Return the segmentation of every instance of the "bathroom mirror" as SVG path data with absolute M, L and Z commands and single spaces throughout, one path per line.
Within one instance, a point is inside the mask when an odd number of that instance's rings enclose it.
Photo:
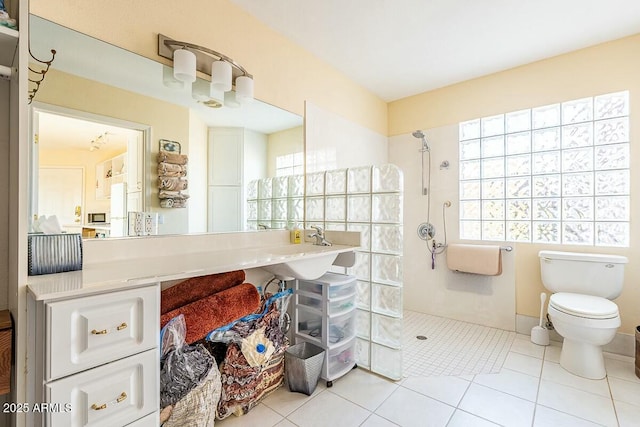
M 108 177 L 114 181 L 117 174 L 124 171 L 130 190 L 135 183 L 131 175 L 138 172 L 142 181 L 127 198 L 131 210 L 142 210 L 158 214 L 158 234 L 180 234 L 221 231 L 242 231 L 246 223 L 243 219 L 220 225 L 213 220 L 220 211 L 229 218 L 229 200 L 216 199 L 216 190 L 234 187 L 234 198 L 239 204 L 237 220 L 244 214 L 245 191 L 248 181 L 290 173 L 301 173 L 304 147 L 302 117 L 257 100 L 236 108 L 212 108 L 197 99 L 197 90 L 209 86 L 206 80 L 198 79 L 192 88 L 174 88 L 166 78 L 173 70 L 167 66 L 35 16 L 30 15 L 30 51 L 37 59 L 50 60 L 52 48 L 57 53 L 31 105 L 33 141 L 38 138 L 43 145 L 33 144 L 30 216 L 54 214 L 73 231 L 82 226 L 106 212 L 108 224 L 112 205 L 108 187 L 102 189 L 98 171 L 111 167 Z M 158 196 L 157 154 L 160 140 L 176 141 L 189 159 L 187 175 L 189 198 L 185 208 L 161 208 Z M 83 169 L 84 184 L 76 184 L 76 198 L 67 197 L 58 184 L 45 188 L 46 193 L 56 193 L 54 200 L 43 201 L 38 182 L 62 182 L 58 175 L 64 175 L 65 185 L 73 186 L 71 169 Z M 42 126 L 54 122 L 65 131 L 55 141 L 45 137 L 51 130 Z M 236 172 L 233 182 L 220 180 L 219 165 L 227 165 Z M 82 133 L 73 126 L 71 119 L 81 122 L 92 130 Z M 228 149 L 228 134 L 233 134 L 236 142 L 232 150 Z M 62 213 L 55 210 L 62 198 L 68 206 Z M 227 136 L 221 148 L 215 144 L 220 135 Z M 29 66 L 37 70 L 43 67 L 32 59 Z M 73 139 L 76 145 L 72 151 L 64 151 Z M 130 163 L 124 167 L 119 161 L 123 158 Z M 38 148 L 47 154 L 39 155 Z M 74 162 L 82 157 L 84 162 Z

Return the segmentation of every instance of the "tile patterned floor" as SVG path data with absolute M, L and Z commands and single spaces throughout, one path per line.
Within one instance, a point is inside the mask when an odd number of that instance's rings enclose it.
M 403 368 L 404 376 L 474 375 L 484 373 L 495 373 L 500 372 L 516 334 L 512 332 L 445 318 L 405 310 L 403 321 Z M 417 336 L 426 337 L 426 340 L 419 340 Z
M 358 368 L 333 383 L 330 389 L 321 381 L 312 396 L 289 392 L 285 385 L 268 397 L 249 413 L 241 417 L 232 416 L 215 424 L 219 427 L 258 426 L 342 427 L 429 426 L 465 427 L 504 426 L 561 427 L 603 426 L 640 427 L 640 380 L 635 376 L 633 358 L 610 354 L 604 354 L 608 376 L 602 380 L 587 380 L 568 373 L 559 366 L 560 345 L 554 342 L 551 346 L 541 347 L 531 343 L 528 336 L 517 334 L 510 347 L 500 372 L 457 376 L 408 376 L 399 381 L 393 382 Z

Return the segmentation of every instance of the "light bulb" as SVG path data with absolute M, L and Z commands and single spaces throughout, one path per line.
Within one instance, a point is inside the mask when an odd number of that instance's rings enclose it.
M 247 103 L 252 101 L 254 97 L 254 82 L 252 78 L 247 76 L 239 76 L 236 80 L 236 98 L 238 102 L 243 103 Z
M 226 92 L 232 89 L 232 65 L 225 61 L 215 61 L 212 63 L 211 74 L 211 85 L 217 89 Z
M 193 83 L 196 79 L 196 57 L 194 53 L 185 49 L 178 49 L 174 51 L 174 78 L 185 83 Z

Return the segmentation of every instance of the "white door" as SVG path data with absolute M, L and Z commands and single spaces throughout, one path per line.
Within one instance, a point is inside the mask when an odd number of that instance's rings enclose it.
M 81 223 L 85 214 L 84 209 L 83 197 L 84 191 L 84 168 L 80 167 L 40 167 L 38 177 L 38 209 L 37 216 L 44 215 L 48 217 L 52 215 L 56 215 L 63 230 L 66 225 L 75 225 L 75 215 L 76 207 L 80 206 L 80 221 Z

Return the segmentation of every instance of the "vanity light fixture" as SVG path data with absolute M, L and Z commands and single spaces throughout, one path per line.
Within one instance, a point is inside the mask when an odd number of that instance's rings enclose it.
M 253 100 L 254 84 L 253 79 L 246 76 L 239 76 L 236 80 L 236 98 L 238 102 L 243 103 L 249 102 Z
M 177 80 L 174 76 L 172 68 L 163 65 L 163 82 L 164 86 L 174 89 L 180 89 L 184 88 L 184 82 Z
M 230 91 L 224 93 L 224 105 L 230 108 L 237 108 L 241 106 L 240 102 L 237 99 L 237 93 L 232 91 Z
M 178 49 L 173 52 L 174 70 L 174 78 L 185 83 L 193 83 L 196 79 L 196 55 L 185 48 Z
M 220 60 L 213 62 L 211 68 L 211 86 L 216 89 L 226 92 L 230 91 L 232 88 L 232 68 L 230 63 Z
M 205 47 L 185 42 L 174 40 L 159 33 L 158 38 L 158 55 L 173 61 L 174 73 L 175 78 L 186 83 L 192 83 L 196 81 L 196 70 L 211 77 L 211 81 L 208 100 L 204 100 L 204 90 L 200 85 L 192 89 L 192 96 L 208 106 L 212 99 L 215 103 L 224 103 L 227 98 L 231 108 L 235 97 L 235 102 L 246 103 L 253 100 L 253 77 L 247 70 L 225 55 Z M 235 85 L 235 93 L 233 97 L 225 94 L 232 91 Z

